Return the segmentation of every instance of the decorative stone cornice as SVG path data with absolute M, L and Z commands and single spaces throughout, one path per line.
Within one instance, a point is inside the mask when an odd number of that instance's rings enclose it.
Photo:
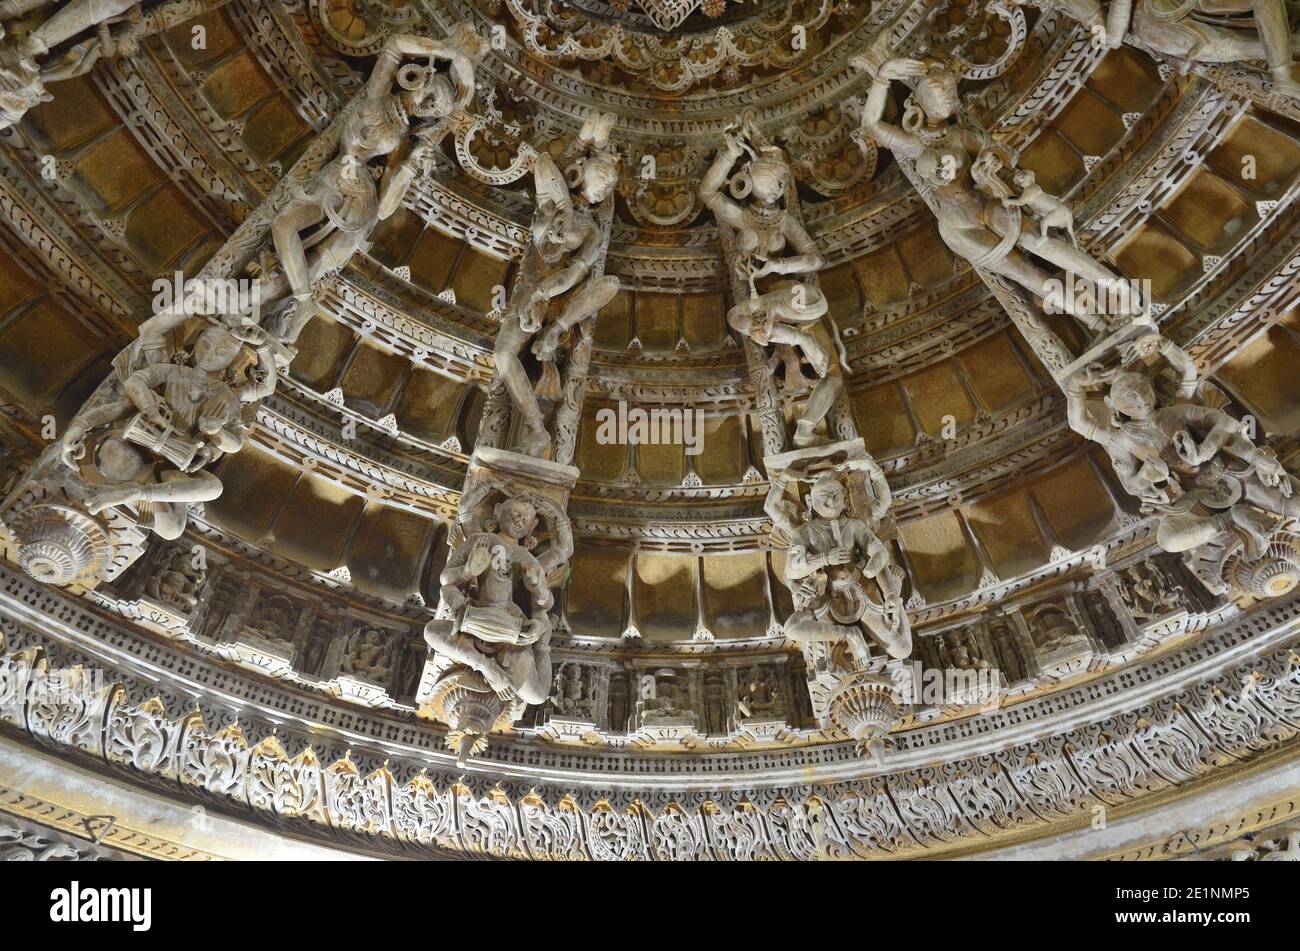
M 800 761 L 799 752 L 685 757 L 676 771 L 627 772 L 639 757 L 598 768 L 590 755 L 526 753 L 522 773 L 490 754 L 468 778 L 441 769 L 441 755 L 429 748 L 413 763 L 399 750 L 410 732 L 384 730 L 366 742 L 358 717 L 340 722 L 299 705 L 278 715 L 279 732 L 270 731 L 261 705 L 241 706 L 243 726 L 209 727 L 230 717 L 217 681 L 199 689 L 204 711 L 177 716 L 118 670 L 99 680 L 87 670 L 51 676 L 51 667 L 72 671 L 96 626 L 52 622 L 10 644 L 0 663 L 0 722 L 32 740 L 182 798 L 210 802 L 298 834 L 400 854 L 450 850 L 506 857 L 593 858 L 804 858 L 939 854 L 1049 833 L 1105 811 L 1140 809 L 1145 798 L 1177 795 L 1267 756 L 1293 755 L 1300 726 L 1300 655 L 1294 651 L 1297 603 L 1271 605 L 1220 629 L 1190 647 L 1048 699 L 1035 717 L 1031 701 L 970 721 L 908 731 L 899 738 L 897 759 L 882 773 L 851 757 L 834 770 Z M 303 750 L 292 722 L 302 716 L 328 726 Z M 42 616 L 19 608 L 11 578 L 5 613 L 27 626 Z M 172 668 L 171 688 L 191 691 L 200 685 Z M 84 643 L 70 652 L 59 642 L 75 629 Z M 635 795 L 618 790 L 633 774 L 644 791 Z M 745 792 L 717 792 L 739 783 Z

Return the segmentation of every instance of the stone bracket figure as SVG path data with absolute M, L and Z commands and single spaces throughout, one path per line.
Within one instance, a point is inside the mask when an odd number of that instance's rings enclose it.
M 734 302 L 727 315 L 729 326 L 761 347 L 777 346 L 777 359 L 785 364 L 787 382 L 794 384 L 793 397 L 804 387 L 799 360 L 807 361 L 817 379 L 798 416 L 794 443 L 797 448 L 814 444 L 816 428 L 843 392 L 842 370 L 847 371 L 847 362 L 837 329 L 829 318 L 828 303 L 815 278 L 826 261 L 799 219 L 791 171 L 782 149 L 766 142 L 749 116 L 725 129 L 723 145 L 701 183 L 699 196 L 719 222 L 733 275 Z M 760 290 L 760 282 L 771 276 L 781 279 Z M 818 335 L 817 329 L 829 323 L 829 334 Z M 739 161 L 742 169 L 733 177 L 731 172 Z
M 613 116 L 593 112 L 585 122 L 572 149 L 576 154 L 565 175 L 551 157 L 532 152 L 530 159 L 535 183 L 536 203 L 531 232 L 518 279 L 503 314 L 494 349 L 497 376 L 492 389 L 504 390 L 520 419 L 520 449 L 530 456 L 544 457 L 553 444 L 539 396 L 553 402 L 561 397 L 557 359 L 562 340 L 571 328 L 595 316 L 620 290 L 618 278 L 602 274 L 612 224 L 614 188 L 618 180 L 620 158 L 608 145 Z M 542 366 L 542 379 L 535 387 L 521 359 L 531 340 L 531 351 Z M 568 294 L 560 314 L 548 317 L 553 302 Z
M 258 402 L 275 388 L 277 357 L 274 339 L 240 315 L 196 316 L 164 311 L 142 324 L 138 338 L 114 360 L 114 373 L 71 420 L 58 441 L 46 450 L 27 478 L 28 488 L 6 503 L 5 520 L 16 537 L 17 559 L 26 570 L 38 566 L 40 579 L 53 584 L 94 586 L 118 559 L 129 554 L 112 540 L 120 524 L 172 540 L 184 533 L 192 506 L 220 497 L 222 482 L 206 469 L 222 456 L 242 449 Z M 187 328 L 194 340 L 183 341 Z
M 527 705 L 545 703 L 553 682 L 550 643 L 553 630 L 554 585 L 561 584 L 573 551 L 572 529 L 560 501 L 513 479 L 471 480 L 464 497 L 460 536 L 442 573 L 438 616 L 426 624 L 425 639 L 431 653 L 420 694 L 422 711 L 448 724 L 451 745 L 465 755 L 480 749 L 488 731 L 507 728 L 519 719 Z M 545 525 L 548 541 L 539 548 L 534 535 L 541 521 Z M 501 499 L 489 507 L 488 500 L 495 495 Z
M 1295 478 L 1285 471 L 1270 448 L 1257 446 L 1243 432 L 1241 422 L 1226 412 L 1227 399 L 1217 387 L 1200 380 L 1191 357 L 1169 340 L 1154 331 L 1124 347 L 1113 369 L 1094 362 L 1080 368 L 1064 382 L 1071 428 L 1105 448 L 1123 487 L 1157 518 L 1157 542 L 1166 551 L 1210 556 L 1211 589 L 1231 588 L 1260 597 L 1275 597 L 1292 589 L 1300 580 L 1300 550 L 1292 530 L 1300 519 L 1300 499 Z M 1103 391 L 1101 400 L 1091 394 Z
M 902 601 L 902 576 L 877 532 L 889 503 L 888 487 L 878 466 L 870 459 L 846 463 L 842 468 L 806 471 L 788 470 L 773 481 L 765 506 L 775 525 L 789 540 L 784 579 L 794 598 L 795 612 L 785 623 L 786 635 L 798 643 L 845 642 L 857 663 L 865 668 L 872 660 L 868 637 L 896 659 L 911 655 L 910 625 Z M 846 513 L 849 506 L 848 478 L 865 478 L 871 482 L 874 505 L 864 518 Z M 785 498 L 788 481 L 808 483 L 808 511 L 802 512 Z
M 1035 4 L 1046 9 L 1056 9 L 1092 29 L 1096 41 L 1114 49 L 1126 40 L 1186 64 L 1209 63 L 1264 62 L 1274 92 L 1291 100 L 1300 99 L 1300 84 L 1293 77 L 1296 50 L 1300 50 L 1300 32 L 1293 32 L 1284 0 L 1111 0 L 1104 14 L 1100 0 L 1034 0 Z
M 258 403 L 268 396 L 296 351 L 290 344 L 310 314 L 302 300 L 324 273 L 341 268 L 364 242 L 377 219 L 394 211 L 408 185 L 424 170 L 442 133 L 474 97 L 474 67 L 488 47 L 466 22 L 453 29 L 447 40 L 401 35 L 389 37 L 368 82 L 200 271 L 195 295 L 156 312 L 141 325 L 137 338 L 114 359 L 114 371 L 75 416 L 59 444 L 46 452 L 2 507 L 9 543 L 23 568 L 48 583 L 90 588 L 115 576 L 140 555 L 148 532 L 175 539 L 185 530 L 192 506 L 217 499 L 223 487 L 208 468 L 222 455 L 238 451 L 249 433 Z M 281 273 L 259 280 L 251 313 L 226 313 L 218 287 L 240 276 L 268 238 L 280 257 Z M 72 1 L 43 23 L 38 32 L 47 45 L 70 39 L 82 13 L 103 25 L 117 6 Z M 174 0 L 146 9 L 141 28 L 161 28 L 207 9 L 208 0 Z M 259 324 L 258 306 L 292 296 L 299 304 Z M 370 172 L 386 162 L 378 189 Z
M 1021 195 L 1002 176 L 1007 171 L 1018 172 L 1016 154 L 990 137 L 961 107 L 958 75 L 939 60 L 897 58 L 875 48 L 852 61 L 874 78 L 863 109 L 859 135 L 891 150 L 936 215 L 940 235 L 948 247 L 980 271 L 1024 288 L 1047 309 L 1059 308 L 1094 330 L 1105 332 L 1120 321 L 1146 320 L 1147 301 L 1134 300 L 1128 283 L 1075 244 L 1069 208 L 1021 174 L 1014 179 Z M 890 85 L 897 80 L 912 85 L 900 126 L 884 120 Z M 1091 292 L 1076 296 L 1062 292 L 1063 284 L 1044 264 L 1063 272 L 1069 282 L 1085 281 Z M 1025 227 L 1020 208 L 1023 204 L 1041 216 L 1039 229 Z M 1051 235 L 1051 228 L 1067 230 L 1068 240 Z
M 278 333 L 291 344 L 314 314 L 313 288 L 324 274 L 340 269 L 364 243 L 377 223 L 393 215 L 414 178 L 427 172 L 438 142 L 451 128 L 452 117 L 463 113 L 475 95 L 474 69 L 487 53 L 488 46 L 467 21 L 456 26 L 445 40 L 408 34 L 393 35 L 385 42 L 364 88 L 346 109 L 335 156 L 295 189 L 291 199 L 275 216 L 270 230 L 276 256 L 283 272 L 279 279 L 263 282 L 262 300 L 269 303 L 289 295 L 294 302 L 292 312 L 282 316 Z M 372 171 L 377 160 L 386 161 L 378 187 Z M 449 66 L 445 74 L 435 67 L 441 61 Z M 402 149 L 409 142 L 409 152 L 398 161 Z M 408 61 L 424 57 L 428 65 Z
M 135 56 L 143 39 L 223 4 L 228 0 L 170 0 L 147 8 L 138 0 L 67 0 L 42 22 L 20 37 L 8 35 L 15 21 L 55 4 L 50 0 L 10 0 L 0 6 L 0 20 L 10 24 L 9 32 L 0 22 L 0 130 L 18 123 L 30 108 L 53 99 L 47 85 L 87 74 L 100 59 Z
M 883 754 L 885 737 L 902 716 L 902 696 L 895 681 L 902 673 L 897 664 L 912 652 L 912 632 L 904 601 L 904 577 L 883 537 L 892 497 L 884 473 L 867 453 L 861 438 L 765 457 L 771 485 L 764 507 L 772 520 L 776 544 L 788 547 L 782 579 L 792 594 L 793 612 L 784 624 L 784 634 L 801 647 L 814 717 L 822 728 L 854 737 L 877 762 Z M 807 485 L 806 507 L 787 496 L 789 488 Z

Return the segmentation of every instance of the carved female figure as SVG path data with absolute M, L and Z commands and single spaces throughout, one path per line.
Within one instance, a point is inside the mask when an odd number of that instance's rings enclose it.
M 7 128 L 21 120 L 27 111 L 40 103 L 50 101 L 53 97 L 45 88 L 46 84 L 83 75 L 103 56 L 132 55 L 138 47 L 141 12 L 138 0 L 69 0 L 38 26 L 20 38 L 0 44 L 0 129 Z M 28 14 L 49 5 L 49 0 L 18 0 L 0 9 L 0 16 L 7 20 Z M 76 38 L 80 40 L 47 63 L 42 61 L 52 49 Z M 124 20 L 128 21 L 124 27 L 115 31 L 110 26 Z
M 597 113 L 588 118 L 577 138 L 578 157 L 568 170 L 576 195 L 551 157 L 534 154 L 531 159 L 537 199 L 529 251 L 521 269 L 520 282 L 502 319 L 494 347 L 496 370 L 522 421 L 522 447 L 528 455 L 543 456 L 551 441 L 538 400 L 520 357 L 524 347 L 542 327 L 550 301 L 572 291 L 562 311 L 535 341 L 531 349 L 540 362 L 553 367 L 562 336 L 572 327 L 595 314 L 619 292 L 619 279 L 595 271 L 605 249 L 619 164 L 618 155 L 607 147 L 612 117 Z
M 265 396 L 264 369 L 273 362 L 266 345 L 254 357 L 228 327 L 213 324 L 202 331 L 190 349 L 172 353 L 173 361 L 161 361 L 152 349 L 127 348 L 118 360 L 119 385 L 72 420 L 59 445 L 60 459 L 87 484 L 86 509 L 93 515 L 118 504 L 136 506 L 142 523 L 164 538 L 179 538 L 187 523 L 189 505 L 216 499 L 223 489 L 219 478 L 202 469 L 224 454 L 241 450 L 248 428 L 242 406 Z
M 492 691 L 505 698 L 535 705 L 546 701 L 552 682 L 550 651 L 551 620 L 548 613 L 554 602 L 546 575 L 568 560 L 572 545 L 563 511 L 539 498 L 512 497 L 495 506 L 495 525 L 472 533 L 455 549 L 441 575 L 443 605 L 454 615 L 451 621 L 433 620 L 425 628 L 426 641 L 435 653 L 478 672 Z M 560 536 L 539 556 L 534 556 L 526 542 L 538 524 L 538 505 L 548 506 Z M 531 605 L 528 615 L 515 602 L 516 582 L 522 586 Z
M 1035 256 L 1100 289 L 1122 286 L 1119 277 L 1069 241 L 1024 226 L 1023 218 L 1010 189 L 999 176 L 1004 168 L 1014 166 L 1016 156 L 962 117 L 957 75 L 939 61 L 891 58 L 877 66 L 871 54 L 856 56 L 854 64 L 875 76 L 862 114 L 861 131 L 903 159 L 913 160 L 921 184 L 933 197 L 940 236 L 954 252 L 980 268 L 1015 282 L 1040 299 L 1053 301 L 1094 329 L 1105 329 L 1105 321 L 1088 308 L 1077 308 L 1070 295 L 1061 295 L 1059 284 L 1029 256 Z M 893 79 L 916 81 L 900 127 L 883 120 L 889 87 Z M 1092 294 L 1086 299 L 1102 301 L 1107 294 Z
M 358 100 L 344 116 L 336 157 L 298 187 L 292 201 L 276 216 L 271 228 L 273 243 L 291 295 L 297 304 L 282 337 L 292 342 L 312 316 L 312 274 L 306 250 L 332 234 L 331 244 L 344 245 L 321 256 L 326 268 L 350 256 L 376 222 L 392 215 L 417 172 L 431 157 L 435 144 L 431 133 L 439 127 L 439 121 L 468 105 L 475 93 L 474 66 L 485 56 L 488 46 L 467 21 L 454 29 L 447 40 L 404 34 L 389 37 Z M 385 172 L 381 188 L 377 190 L 369 162 L 396 154 L 413 135 L 418 140 L 404 162 Z M 428 66 L 401 62 L 409 57 L 428 57 Z M 447 76 L 437 71 L 433 65 L 439 60 L 450 64 Z M 276 299 L 278 291 L 270 286 L 263 293 L 263 300 Z
M 829 376 L 833 360 L 842 356 L 830 353 L 810 329 L 828 314 L 827 301 L 813 278 L 826 262 L 799 219 L 786 206 L 792 174 L 781 148 L 765 144 L 749 118 L 725 131 L 723 146 L 701 183 L 700 196 L 720 225 L 735 235 L 735 266 L 747 296 L 735 302 L 727 316 L 729 326 L 763 346 L 774 344 L 795 348 L 809 364 L 822 382 L 811 392 L 798 421 L 794 444 L 801 447 L 811 444 L 815 427 L 828 413 L 840 388 Z M 733 167 L 748 155 L 732 191 L 736 199 L 723 193 Z M 761 294 L 757 283 L 771 274 L 786 277 Z
M 803 514 L 784 498 L 785 487 L 779 479 L 774 481 L 765 506 L 774 523 L 789 539 L 784 578 L 792 593 L 795 611 L 785 623 L 785 635 L 800 643 L 845 641 L 856 660 L 865 666 L 870 657 L 864 631 L 893 658 L 905 658 L 912 652 L 910 623 L 902 602 L 902 576 L 876 531 L 891 499 L 880 467 L 867 463 L 875 500 L 868 520 L 845 513 L 848 502 L 847 490 L 837 473 L 827 470 L 816 477 L 808 493 L 809 512 Z
M 169 0 L 147 8 L 138 0 L 66 0 L 57 10 L 24 35 L 4 42 L 6 28 L 0 23 L 0 130 L 21 121 L 27 110 L 53 98 L 45 85 L 86 74 L 101 58 L 132 57 L 139 51 L 141 39 L 192 18 L 218 4 L 219 0 Z M 53 4 L 52 0 L 8 0 L 0 5 L 0 21 L 11 23 Z
M 1171 57 L 1190 62 L 1221 63 L 1251 61 L 1265 61 L 1276 92 L 1291 98 L 1300 98 L 1300 85 L 1292 76 L 1295 53 L 1300 46 L 1300 36 L 1291 32 L 1285 0 L 1112 0 L 1104 15 L 1100 0 L 1035 0 L 1037 6 L 1057 9 L 1090 27 L 1098 41 L 1113 48 L 1119 46 L 1129 33 L 1143 45 Z
M 1156 539 L 1166 551 L 1183 552 L 1206 543 L 1222 532 L 1234 531 L 1243 539 L 1249 557 L 1259 556 L 1280 520 L 1300 518 L 1300 500 L 1293 477 L 1286 473 L 1271 450 L 1256 446 L 1242 434 L 1240 423 L 1222 409 L 1222 395 L 1214 388 L 1195 384 L 1195 367 L 1183 351 L 1157 334 L 1147 335 L 1130 348 L 1116 371 L 1106 371 L 1095 365 L 1083 369 L 1065 382 L 1070 427 L 1104 446 L 1124 487 L 1160 516 Z M 1161 397 L 1157 390 L 1158 375 L 1142 366 L 1143 358 L 1161 355 L 1182 375 L 1173 396 Z M 1088 398 L 1089 387 L 1106 386 L 1104 402 Z

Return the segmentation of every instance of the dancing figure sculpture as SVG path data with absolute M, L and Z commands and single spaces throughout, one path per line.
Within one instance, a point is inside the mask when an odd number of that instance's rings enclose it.
M 290 294 L 295 305 L 277 329 L 284 341 L 293 342 L 314 314 L 313 285 L 323 274 L 341 268 L 362 245 L 377 222 L 392 215 L 415 177 L 426 171 L 451 116 L 467 107 L 475 94 L 474 67 L 487 53 L 488 46 L 467 21 L 454 28 L 446 40 L 401 33 L 387 39 L 363 91 L 353 100 L 343 118 L 335 157 L 296 188 L 290 202 L 277 214 L 271 226 L 272 242 L 283 273 L 278 280 L 264 281 L 260 298 L 267 304 Z M 389 159 L 377 188 L 371 163 L 379 159 Z M 400 162 L 394 159 L 410 140 L 411 149 Z M 402 61 L 413 57 L 427 57 L 427 65 Z M 447 74 L 436 69 L 438 61 L 448 63 Z
M 216 321 L 203 328 L 191 345 L 178 348 L 166 343 L 184 319 L 167 313 L 146 321 L 135 344 L 119 354 L 110 383 L 70 422 L 58 446 L 59 458 L 84 486 L 85 509 L 93 516 L 113 506 L 134 507 L 139 525 L 171 540 L 183 534 L 191 505 L 217 499 L 223 490 L 219 478 L 205 469 L 223 455 L 240 451 L 251 424 L 250 410 L 275 387 L 275 342 L 259 328 Z
M 619 157 L 608 144 L 613 117 L 595 112 L 585 121 L 575 144 L 577 154 L 565 175 L 551 157 L 534 153 L 531 159 L 536 193 L 536 205 L 529 244 L 517 284 L 502 317 L 495 344 L 495 362 L 500 381 L 521 419 L 521 448 L 529 455 L 542 457 L 552 443 L 538 398 L 520 356 L 531 340 L 533 353 L 543 365 L 543 376 L 558 376 L 555 360 L 563 338 L 570 328 L 593 316 L 619 292 L 619 279 L 601 274 L 598 266 L 602 260 L 612 222 L 614 188 L 618 181 Z M 565 294 L 569 295 L 560 314 L 547 321 L 551 303 Z
M 464 755 L 480 748 L 492 727 L 515 722 L 528 704 L 543 704 L 549 695 L 553 677 L 549 642 L 553 628 L 551 579 L 560 577 L 574 551 L 567 514 L 552 500 L 511 487 L 497 487 L 507 497 L 495 505 L 489 518 L 471 514 L 464 540 L 455 547 L 442 573 L 440 615 L 425 626 L 425 639 L 438 672 L 430 692 L 439 717 L 453 730 L 456 748 Z M 541 552 L 533 552 L 540 512 L 551 538 Z M 481 508 L 491 489 L 479 488 L 468 501 L 475 508 Z
M 1065 382 L 1070 427 L 1104 447 L 1124 488 L 1141 501 L 1144 510 L 1157 516 L 1157 541 L 1166 552 L 1188 552 L 1228 538 L 1229 555 L 1239 548 L 1240 570 L 1230 568 L 1228 581 L 1256 594 L 1275 597 L 1300 581 L 1300 565 L 1289 536 L 1278 548 L 1278 530 L 1285 532 L 1300 519 L 1300 499 L 1295 478 L 1286 472 L 1271 449 L 1257 446 L 1243 433 L 1241 422 L 1225 412 L 1226 398 L 1214 385 L 1199 381 L 1192 358 L 1170 341 L 1153 332 L 1127 346 L 1116 369 L 1107 370 L 1096 364 L 1082 368 Z M 1102 400 L 1089 395 L 1096 389 L 1105 391 Z
M 1045 9 L 1055 9 L 1090 28 L 1097 42 L 1115 49 L 1129 36 L 1145 47 L 1185 63 L 1264 62 L 1276 93 L 1300 100 L 1300 84 L 1292 77 L 1296 52 L 1300 47 L 1300 33 L 1292 32 L 1285 0 L 1112 0 L 1104 11 L 1100 0 L 1033 0 L 1034 4 Z M 1011 0 L 1022 4 L 1029 0 Z
M 141 28 L 141 6 L 138 0 L 69 0 L 39 25 L 21 37 L 7 37 L 0 41 L 0 130 L 19 122 L 28 110 L 53 98 L 46 85 L 83 75 L 102 57 L 129 56 L 138 51 Z M 18 0 L 0 7 L 0 17 L 7 19 L 33 13 L 50 4 L 50 0 Z
M 902 600 L 902 572 L 893 564 L 889 549 L 877 534 L 891 501 L 889 487 L 879 466 L 869 459 L 846 464 L 844 471 L 824 470 L 816 474 L 788 471 L 774 481 L 764 505 L 774 524 L 789 540 L 783 579 L 793 595 L 794 611 L 783 627 L 787 637 L 800 644 L 845 642 L 858 666 L 866 668 L 871 658 L 868 636 L 892 658 L 906 658 L 912 651 L 911 627 Z M 863 477 L 853 469 L 864 469 L 873 499 L 870 510 L 864 518 L 847 512 L 849 502 L 848 477 Z M 786 499 L 787 480 L 810 482 L 807 512 Z
M 8 0 L 0 5 L 0 130 L 19 122 L 30 108 L 54 98 L 46 86 L 88 73 L 99 60 L 135 56 L 144 38 L 197 16 L 217 4 L 220 0 L 171 0 L 151 6 L 136 0 L 67 0 L 41 22 L 19 35 L 13 29 L 55 2 L 51 0 Z
M 843 348 L 832 324 L 830 348 L 813 331 L 828 313 L 828 303 L 814 278 L 826 261 L 792 209 L 792 174 L 782 149 L 765 142 L 749 117 L 725 130 L 723 146 L 701 183 L 700 196 L 721 227 L 727 230 L 735 250 L 732 261 L 743 297 L 735 302 L 726 316 L 730 326 L 762 347 L 775 344 L 786 365 L 788 380 L 798 376 L 791 371 L 799 356 L 809 364 L 818 379 L 797 420 L 794 444 L 799 448 L 813 444 L 816 425 L 825 418 L 842 389 L 842 377 L 832 372 L 836 363 L 844 364 Z M 781 278 L 760 290 L 760 282 L 771 275 Z M 743 166 L 736 178 L 730 178 L 733 167 L 744 158 Z M 730 180 L 730 195 L 723 191 Z

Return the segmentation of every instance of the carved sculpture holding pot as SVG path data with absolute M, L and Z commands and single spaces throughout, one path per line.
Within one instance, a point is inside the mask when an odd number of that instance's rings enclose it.
M 838 370 L 848 367 L 837 329 L 830 323 L 830 346 L 815 331 L 829 314 L 827 300 L 814 278 L 826 261 L 793 210 L 793 176 L 782 149 L 766 142 L 749 117 L 725 130 L 723 145 L 700 185 L 700 197 L 734 244 L 738 297 L 726 316 L 730 326 L 760 346 L 777 345 L 779 358 L 786 362 L 788 380 L 796 378 L 799 359 L 810 365 L 818 380 L 799 413 L 794 440 L 795 447 L 809 446 L 815 441 L 814 430 L 830 410 L 843 386 Z M 741 169 L 733 178 L 732 169 L 740 161 Z

